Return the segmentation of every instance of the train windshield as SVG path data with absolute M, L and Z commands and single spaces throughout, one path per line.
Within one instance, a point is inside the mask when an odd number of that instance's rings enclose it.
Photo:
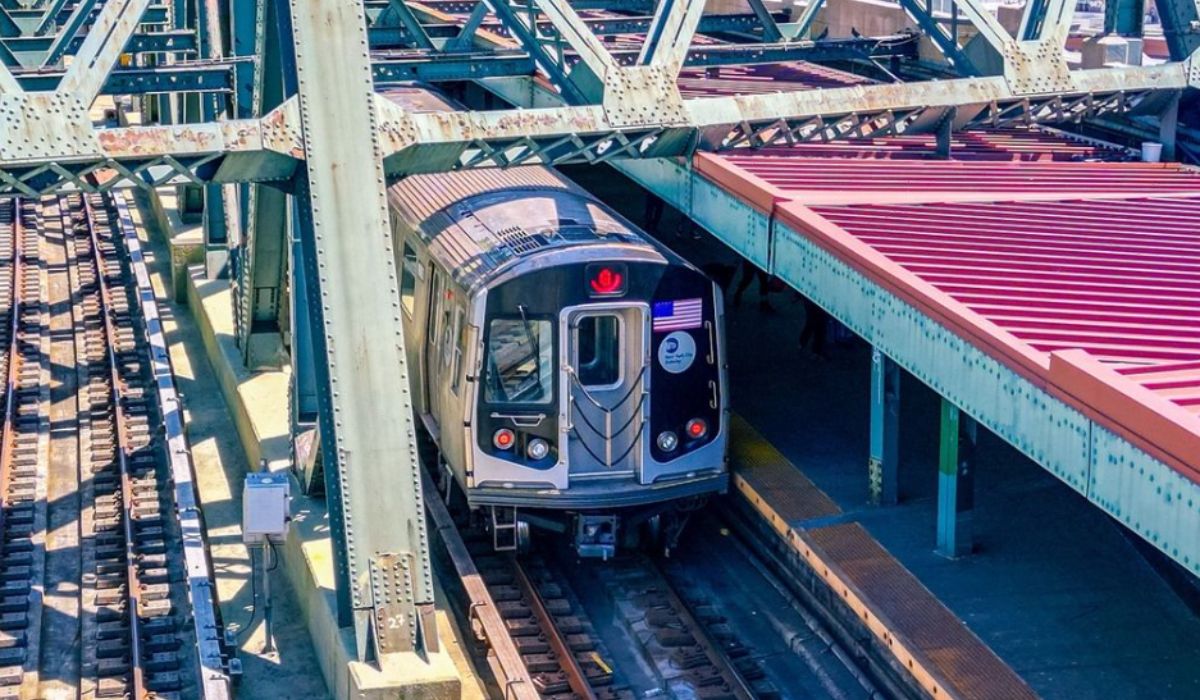
M 489 329 L 483 400 L 491 404 L 546 404 L 552 400 L 553 347 L 552 326 L 549 320 L 512 318 L 492 319 Z

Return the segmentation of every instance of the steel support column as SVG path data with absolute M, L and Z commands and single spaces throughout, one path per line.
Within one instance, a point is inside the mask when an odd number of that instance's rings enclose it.
M 1167 44 L 1171 61 L 1182 61 L 1192 56 L 1193 65 L 1197 59 L 1193 54 L 1200 49 L 1200 0 L 1155 0 L 1159 14 L 1164 38 Z
M 303 247 L 298 224 L 300 220 L 298 197 L 289 197 L 288 211 L 291 215 L 289 224 L 288 269 L 289 292 L 286 301 L 289 305 L 289 340 L 288 347 L 291 364 L 291 385 L 289 393 L 291 437 L 295 441 L 317 423 L 319 413 L 318 384 L 313 345 L 313 335 L 309 297 L 310 292 L 306 272 Z M 316 484 L 323 484 L 323 474 L 314 473 L 314 458 L 299 460 L 300 450 L 294 448 L 292 453 L 298 456 L 296 468 L 300 471 L 302 484 L 306 493 L 312 493 Z
M 285 193 L 270 185 L 246 184 L 245 206 L 248 213 L 238 275 L 238 341 L 247 367 L 277 366 L 281 359 L 279 350 L 282 339 L 279 334 L 282 287 L 288 236 L 286 232 L 288 205 Z M 280 41 L 290 41 L 290 34 L 282 38 L 279 30 L 278 3 L 273 0 L 264 0 L 258 5 L 252 29 L 260 57 L 259 66 L 255 73 L 248 107 L 254 116 L 260 116 L 281 104 L 294 89 L 285 85 L 284 73 L 293 69 L 289 60 L 284 60 Z
M 306 154 L 305 172 L 298 177 L 299 219 L 318 379 L 320 427 L 340 623 L 355 626 L 356 654 L 360 660 L 414 650 L 428 653 L 438 649 L 427 538 L 399 302 L 398 280 L 388 216 L 377 113 L 362 0 L 294 0 L 291 4 L 292 45 Z M 410 657 L 404 663 L 423 663 Z
M 870 454 L 868 467 L 869 487 L 869 501 L 874 505 L 892 505 L 899 501 L 899 448 L 900 372 L 898 365 L 877 348 L 873 348 L 871 370 L 870 443 Z
M 227 276 L 230 254 L 230 238 L 236 243 L 241 238 L 240 209 L 235 198 L 230 197 L 234 189 L 217 184 L 204 185 L 202 226 L 204 241 L 206 276 L 211 279 Z M 228 18 L 219 11 L 220 0 L 203 0 L 203 6 L 199 12 L 198 33 L 203 57 L 217 60 L 224 56 L 224 44 L 225 28 L 221 24 Z M 201 94 L 199 99 L 202 120 L 206 122 L 217 121 L 221 116 L 217 95 Z
M 1159 119 L 1159 140 L 1162 144 L 1162 161 L 1177 161 L 1177 145 L 1179 109 L 1182 95 L 1177 93 L 1172 97 L 1168 106 L 1163 111 Z
M 1106 34 L 1114 33 L 1123 36 L 1140 37 L 1144 29 L 1144 20 L 1146 5 L 1146 0 L 1105 0 L 1105 13 L 1104 30 Z
M 957 558 L 970 554 L 973 544 L 973 532 L 974 480 L 972 456 L 976 435 L 975 423 L 947 399 L 941 398 L 937 516 L 937 553 L 948 558 Z

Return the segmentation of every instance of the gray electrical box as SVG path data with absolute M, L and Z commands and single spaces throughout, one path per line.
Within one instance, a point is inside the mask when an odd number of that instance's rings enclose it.
M 265 537 L 274 540 L 282 540 L 286 534 L 289 517 L 290 486 L 288 477 L 284 474 L 273 474 L 266 472 L 257 472 L 246 475 L 243 490 L 243 542 L 257 544 L 263 542 Z

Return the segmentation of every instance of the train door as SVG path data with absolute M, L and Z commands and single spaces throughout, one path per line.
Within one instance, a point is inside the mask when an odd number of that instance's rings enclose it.
M 564 309 L 563 314 L 563 378 L 569 472 L 570 478 L 603 478 L 632 476 L 640 472 L 648 411 L 647 312 L 645 305 L 589 305 Z

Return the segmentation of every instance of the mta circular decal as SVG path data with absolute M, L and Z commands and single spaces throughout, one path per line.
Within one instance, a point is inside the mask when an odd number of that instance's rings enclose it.
M 690 334 L 684 331 L 676 331 L 669 334 L 660 345 L 658 352 L 658 362 L 667 372 L 678 374 L 687 370 L 694 362 L 696 355 L 696 343 Z

